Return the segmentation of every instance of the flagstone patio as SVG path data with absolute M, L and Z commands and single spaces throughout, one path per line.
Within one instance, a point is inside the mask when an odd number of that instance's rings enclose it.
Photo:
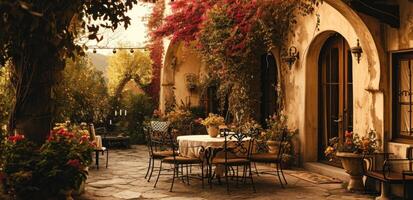
M 286 177 L 289 183 L 285 189 L 281 188 L 275 176 L 267 175 L 254 176 L 254 180 L 257 192 L 253 192 L 249 184 L 236 186 L 235 184 L 230 185 L 231 192 L 227 194 L 225 185 L 214 184 L 211 190 L 207 185 L 203 190 L 201 180 L 192 180 L 190 185 L 186 185 L 178 180 L 174 186 L 174 192 L 169 192 L 171 176 L 165 175 L 160 178 L 157 188 L 153 188 L 155 177 L 149 182 L 144 178 L 146 171 L 148 156 L 145 146 L 132 146 L 132 149 L 122 150 L 111 150 L 109 157 L 109 167 L 107 170 L 102 164 L 99 170 L 92 168 L 86 186 L 86 192 L 79 199 L 85 200 L 96 199 L 103 200 L 140 199 L 187 200 L 218 199 L 283 199 L 333 199 L 337 200 L 342 199 L 374 199 L 369 195 L 349 193 L 342 189 L 342 184 L 316 184 L 288 175 L 295 172 L 287 170 Z M 259 169 L 265 168 L 267 166 L 259 166 Z

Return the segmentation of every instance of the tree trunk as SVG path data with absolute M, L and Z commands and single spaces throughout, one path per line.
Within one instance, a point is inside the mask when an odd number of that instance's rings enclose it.
M 52 87 L 54 83 L 53 77 L 63 68 L 64 62 L 59 59 L 59 57 L 47 50 L 45 46 L 41 52 L 32 53 L 29 49 L 38 49 L 41 47 L 35 48 L 32 47 L 27 50 L 22 50 L 21 57 L 13 60 L 14 68 L 14 81 L 16 89 L 16 102 L 10 117 L 9 131 L 25 135 L 30 140 L 42 145 L 49 133 L 51 128 L 53 102 L 52 95 Z

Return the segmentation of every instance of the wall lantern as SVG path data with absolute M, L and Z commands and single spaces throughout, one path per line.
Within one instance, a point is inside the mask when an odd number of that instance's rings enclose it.
M 132 53 L 134 53 L 134 49 L 132 47 L 130 50 L 130 53 L 134 54 Z
M 295 46 L 291 46 L 288 51 L 286 56 L 285 56 L 281 59 L 288 64 L 290 71 L 292 67 L 292 66 L 295 62 L 295 61 L 299 59 L 299 53 L 296 47 Z
M 358 38 L 357 41 L 357 46 L 351 48 L 351 50 L 352 54 L 356 57 L 357 61 L 357 63 L 360 63 L 361 53 L 362 55 L 363 51 L 360 45 L 359 40 Z
M 93 50 L 93 53 L 96 53 L 97 51 L 95 47 Z

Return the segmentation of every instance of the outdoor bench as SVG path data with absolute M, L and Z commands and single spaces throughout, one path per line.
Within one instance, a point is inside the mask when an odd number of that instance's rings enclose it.
M 413 147 L 408 147 L 406 155 L 407 155 L 405 159 L 398 158 L 396 159 L 391 159 L 390 156 L 393 153 L 382 153 L 384 160 L 382 167 L 379 169 L 372 169 L 373 160 L 369 160 L 370 162 L 370 168 L 364 173 L 366 177 L 379 181 L 381 184 L 381 196 L 377 199 L 390 199 L 389 194 L 388 186 L 394 184 L 403 184 L 403 199 L 407 199 L 407 187 L 406 187 L 408 183 L 413 183 L 413 173 L 412 169 L 413 163 Z M 397 163 L 404 164 L 408 166 L 408 170 L 395 171 L 391 168 Z

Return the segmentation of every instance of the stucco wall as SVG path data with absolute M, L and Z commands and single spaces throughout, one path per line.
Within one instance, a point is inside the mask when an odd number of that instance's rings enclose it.
M 378 51 L 370 30 L 357 14 L 341 1 L 327 0 L 317 8 L 314 15 L 299 18 L 298 23 L 295 29 L 295 35 L 286 46 L 296 46 L 302 56 L 295 64 L 292 69 L 283 75 L 284 85 L 286 93 L 286 113 L 289 117 L 289 126 L 293 129 L 298 128 L 300 133 L 301 153 L 302 161 L 316 161 L 318 152 L 317 147 L 318 137 L 318 57 L 322 46 L 328 37 L 335 33 L 342 35 L 351 48 L 357 44 L 359 38 L 363 53 L 359 64 L 353 56 L 353 92 L 354 94 L 353 105 L 354 132 L 364 135 L 371 129 L 375 129 L 381 138 L 384 130 L 384 103 L 383 92 L 379 90 L 380 76 L 380 61 Z M 317 15 L 319 15 L 320 22 L 319 27 L 317 27 Z
M 191 106 L 198 106 L 200 101 L 199 96 L 199 90 L 189 91 L 187 87 L 186 76 L 189 74 L 195 74 L 198 78 L 198 83 L 202 73 L 206 70 L 201 59 L 195 50 L 189 47 L 182 43 L 178 44 L 172 44 L 168 43 L 169 45 L 166 52 L 165 57 L 164 67 L 162 71 L 161 83 L 160 106 L 161 111 L 165 111 L 165 104 L 168 98 L 170 98 L 173 94 L 177 105 L 181 105 L 181 101 L 186 104 L 190 102 Z

